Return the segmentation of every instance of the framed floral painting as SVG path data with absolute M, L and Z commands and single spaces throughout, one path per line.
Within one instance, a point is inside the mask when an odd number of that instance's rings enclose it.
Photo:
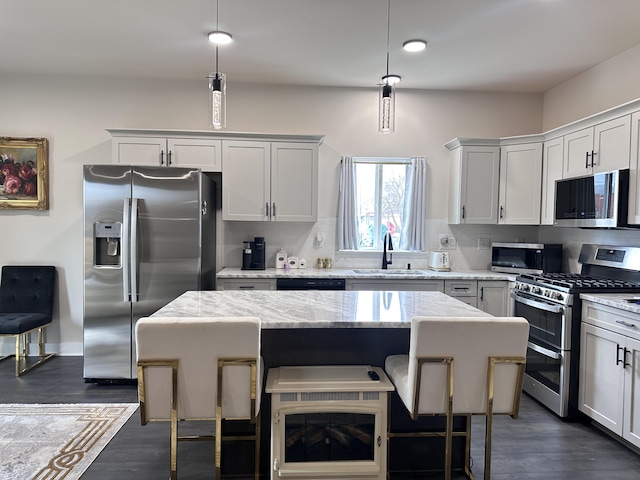
M 48 210 L 48 143 L 46 138 L 22 138 L 0 137 L 0 209 L 25 209 Z

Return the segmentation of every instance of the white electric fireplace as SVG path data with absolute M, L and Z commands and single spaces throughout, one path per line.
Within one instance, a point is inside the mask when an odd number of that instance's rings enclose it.
M 354 366 L 294 366 L 269 369 L 265 391 L 272 394 L 271 457 L 271 479 L 286 478 L 291 480 L 317 478 L 338 478 L 342 480 L 386 479 L 386 461 L 387 395 L 394 387 L 381 368 L 358 365 Z

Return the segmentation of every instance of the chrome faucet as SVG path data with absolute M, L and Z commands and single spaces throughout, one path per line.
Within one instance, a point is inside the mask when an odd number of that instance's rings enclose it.
M 388 265 L 392 265 L 392 253 L 388 253 L 388 259 L 387 256 L 387 248 L 391 252 L 393 249 L 392 239 L 390 233 L 386 233 L 383 238 L 383 250 L 382 265 L 382 269 L 388 269 Z

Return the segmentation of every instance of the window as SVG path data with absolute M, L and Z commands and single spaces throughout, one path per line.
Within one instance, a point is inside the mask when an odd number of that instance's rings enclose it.
M 405 207 L 405 195 L 407 180 L 407 169 L 410 164 L 410 159 L 375 158 L 354 158 L 357 220 L 357 226 L 358 248 L 363 250 L 370 249 L 379 250 L 383 248 L 382 240 L 386 234 L 390 232 L 394 248 L 399 248 L 403 231 Z
M 337 250 L 380 250 L 383 246 L 382 240 L 387 232 L 391 235 L 394 249 L 409 251 L 425 251 L 426 181 L 427 162 L 424 157 L 402 158 L 384 158 L 354 157 L 344 156 L 341 161 L 338 206 L 337 229 Z

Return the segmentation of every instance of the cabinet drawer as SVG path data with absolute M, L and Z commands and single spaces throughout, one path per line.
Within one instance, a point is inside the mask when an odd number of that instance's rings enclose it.
M 582 321 L 620 334 L 640 341 L 640 315 L 620 309 L 587 301 L 584 300 L 582 310 Z
M 453 280 L 445 280 L 445 288 L 444 293 L 451 296 L 456 297 L 477 297 L 477 281 L 471 281 L 463 280 L 465 281 Z

